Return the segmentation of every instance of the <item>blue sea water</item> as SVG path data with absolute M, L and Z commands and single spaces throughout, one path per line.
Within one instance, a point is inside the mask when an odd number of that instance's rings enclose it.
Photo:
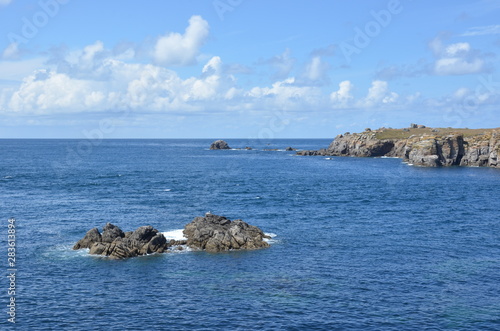
M 13 326 L 8 322 L 7 219 L 16 217 L 16 328 L 22 330 L 339 330 L 500 330 L 500 170 L 484 168 L 422 168 L 409 166 L 396 159 L 382 158 L 300 157 L 291 152 L 261 150 L 265 148 L 286 148 L 316 149 L 326 147 L 330 140 L 280 140 L 264 141 L 227 140 L 232 147 L 253 146 L 255 150 L 208 151 L 211 140 L 0 140 L 0 260 L 4 277 L 0 283 L 0 327 L 3 331 Z M 234 219 L 241 219 L 276 235 L 269 249 L 212 254 L 191 251 L 153 255 L 118 261 L 88 255 L 86 251 L 73 251 L 70 247 L 90 229 L 110 222 L 129 232 L 143 225 L 151 225 L 163 232 L 181 229 L 195 217 L 208 211 Z

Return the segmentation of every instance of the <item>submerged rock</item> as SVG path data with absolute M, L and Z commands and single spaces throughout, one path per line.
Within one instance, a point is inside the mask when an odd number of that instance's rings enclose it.
M 183 232 L 185 237 L 188 238 L 187 243 L 188 247 L 214 252 L 226 251 L 236 249 L 255 249 L 269 247 L 269 245 L 263 238 L 271 239 L 266 236 L 260 228 L 250 225 L 241 220 L 232 221 L 222 216 L 208 214 L 204 217 L 197 217 L 190 223 L 186 225 Z
M 216 150 L 231 149 L 227 143 L 226 141 L 222 140 L 217 140 L 213 142 L 210 147 L 210 150 Z

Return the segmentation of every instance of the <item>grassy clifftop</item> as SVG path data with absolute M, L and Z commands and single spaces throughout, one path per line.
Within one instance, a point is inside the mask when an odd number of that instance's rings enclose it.
M 451 134 L 460 134 L 464 137 L 471 137 L 476 136 L 491 135 L 492 132 L 496 130 L 500 130 L 500 128 L 492 129 L 479 129 L 457 128 L 429 128 L 416 128 L 394 129 L 388 129 L 384 128 L 372 131 L 377 139 L 383 140 L 388 139 L 407 139 L 413 136 L 421 136 L 425 135 L 432 136 L 438 138 L 450 135 Z

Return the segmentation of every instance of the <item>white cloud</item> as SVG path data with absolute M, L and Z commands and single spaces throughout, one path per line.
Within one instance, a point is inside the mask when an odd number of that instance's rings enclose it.
M 489 35 L 493 35 L 500 34 L 500 25 L 488 25 L 490 26 L 486 26 L 472 27 L 470 28 L 465 32 L 460 36 L 474 36 Z
M 19 57 L 20 53 L 18 46 L 18 43 L 14 42 L 10 44 L 3 50 L 2 57 L 4 59 L 15 59 Z
M 435 70 L 436 74 L 441 75 L 456 75 L 473 74 L 482 72 L 484 68 L 484 61 L 478 58 L 469 60 L 463 58 L 457 57 L 453 57 L 449 58 L 445 58 L 437 60 L 435 64 Z
M 220 107 L 225 108 L 222 104 L 242 95 L 242 91 L 236 87 L 236 80 L 232 75 L 224 73 L 222 60 L 218 57 L 214 57 L 204 66 L 200 76 L 182 79 L 173 71 L 166 68 L 149 64 L 126 63 L 110 57 L 96 59 L 98 54 L 108 54 L 100 42 L 84 48 L 73 60 L 71 71 L 59 72 L 55 69 L 49 70 L 38 70 L 24 78 L 20 85 L 8 93 L 7 89 L 1 90 L 0 110 L 4 112 L 15 112 L 43 114 L 132 109 L 136 111 L 159 111 L 163 112 L 201 110 Z M 97 74 L 84 76 L 79 73 L 90 66 Z
M 173 65 L 182 66 L 192 64 L 196 62 L 196 57 L 199 53 L 199 51 L 205 42 L 209 34 L 209 24 L 200 16 L 192 16 L 189 21 L 189 25 L 186 29 L 184 34 L 174 33 L 173 32 L 159 38 L 157 41 L 153 51 L 153 56 L 156 62 L 157 63 L 163 65 Z
M 399 96 L 397 93 L 389 91 L 388 84 L 386 81 L 375 80 L 377 81 L 373 81 L 371 86 L 368 90 L 368 93 L 364 100 L 361 101 L 361 105 L 367 107 L 372 107 L 380 105 L 385 105 L 390 104 L 396 102 Z
M 104 44 L 100 41 L 96 41 L 95 43 L 87 46 L 83 49 L 83 53 L 81 57 L 81 59 L 84 64 L 91 65 L 93 64 L 95 59 L 98 54 L 103 52 L 104 50 Z
M 346 80 L 339 83 L 339 89 L 336 91 L 332 92 L 330 96 L 330 100 L 334 103 L 334 106 L 347 106 L 348 103 L 353 100 L 352 89 L 353 91 L 354 86 L 350 81 Z
M 295 77 L 291 77 L 284 80 L 273 83 L 271 87 L 254 87 L 245 94 L 252 99 L 254 106 L 269 107 L 266 109 L 271 109 L 276 107 L 289 110 L 291 109 L 304 110 L 303 107 L 307 105 L 308 107 L 316 105 L 320 102 L 321 96 L 321 92 L 319 88 L 308 86 L 297 86 Z
M 437 37 L 428 45 L 431 49 L 436 57 L 436 60 L 434 64 L 434 73 L 438 75 L 456 75 L 475 74 L 483 72 L 487 70 L 487 66 L 485 61 L 482 57 L 480 53 L 472 48 L 469 43 L 465 42 L 456 43 L 448 45 L 443 45 L 441 38 Z
M 446 55 L 451 57 L 455 56 L 464 55 L 468 53 L 471 49 L 470 44 L 465 42 L 461 42 L 463 43 L 458 43 L 452 44 L 446 47 L 445 49 L 445 53 Z
M 0 6 L 6 6 L 12 2 L 12 0 L 0 0 Z
M 25 79 L 20 87 L 12 96 L 8 105 L 9 109 L 15 112 L 25 112 L 44 113 L 48 110 L 53 111 L 57 111 L 63 109 L 66 111 L 78 111 L 90 109 L 96 106 L 95 99 L 97 91 L 93 91 L 93 85 L 89 82 L 70 78 L 66 75 L 40 70 L 31 75 Z

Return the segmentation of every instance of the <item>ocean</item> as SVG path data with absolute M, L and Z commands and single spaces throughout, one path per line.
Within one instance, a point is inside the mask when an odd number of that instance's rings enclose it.
M 166 140 L 0 140 L 0 192 L 1 218 L 0 237 L 2 268 L 0 329 L 39 330 L 434 330 L 500 330 L 500 170 L 485 168 L 423 168 L 410 166 L 392 158 L 303 157 L 284 150 L 288 146 L 301 149 L 317 149 L 327 147 L 331 139 L 255 141 L 228 139 L 230 147 L 252 146 L 253 150 L 207 150 L 213 140 L 201 139 Z M 148 224 L 175 238 L 193 218 L 209 212 L 233 219 L 241 219 L 273 235 L 270 248 L 252 251 L 234 251 L 214 254 L 189 250 L 116 261 L 88 255 L 86 250 L 73 251 L 72 246 L 90 229 L 111 222 L 127 232 Z M 15 218 L 15 295 L 8 294 L 8 218 Z M 15 297 L 15 325 L 9 321 L 9 297 Z

